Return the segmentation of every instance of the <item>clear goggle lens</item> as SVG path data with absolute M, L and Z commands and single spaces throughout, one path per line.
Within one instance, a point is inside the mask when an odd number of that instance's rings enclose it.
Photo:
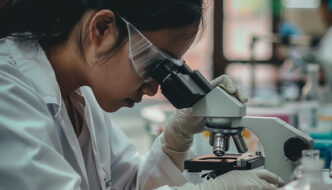
M 136 72 L 141 79 L 145 82 L 152 80 L 148 73 L 150 68 L 154 65 L 161 62 L 164 64 L 176 65 L 181 66 L 183 63 L 183 59 L 175 59 L 152 44 L 142 33 L 126 20 L 124 18 L 120 17 L 126 24 L 127 26 L 129 42 L 129 58 L 134 67 Z

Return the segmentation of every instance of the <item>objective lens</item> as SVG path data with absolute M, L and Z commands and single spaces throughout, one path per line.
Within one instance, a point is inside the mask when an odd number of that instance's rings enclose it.
M 244 153 L 248 151 L 248 149 L 244 139 L 241 133 L 237 133 L 239 134 L 235 134 L 231 137 L 233 137 L 233 140 L 239 153 Z
M 228 136 L 221 135 L 220 133 L 215 133 L 214 138 L 213 148 L 213 152 L 216 156 L 220 157 L 224 155 L 225 153 L 229 148 L 229 140 Z

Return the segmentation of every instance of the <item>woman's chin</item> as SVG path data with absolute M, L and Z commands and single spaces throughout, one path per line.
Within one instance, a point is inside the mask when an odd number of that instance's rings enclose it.
M 102 105 L 101 107 L 105 112 L 109 112 L 110 113 L 118 111 L 120 108 L 124 107 L 126 106 L 121 106 L 107 105 Z

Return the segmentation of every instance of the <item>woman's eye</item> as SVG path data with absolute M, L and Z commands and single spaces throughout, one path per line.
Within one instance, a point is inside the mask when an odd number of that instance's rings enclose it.
M 163 61 L 160 59 L 153 59 L 153 61 L 152 59 L 149 65 L 149 66 L 153 66 Z

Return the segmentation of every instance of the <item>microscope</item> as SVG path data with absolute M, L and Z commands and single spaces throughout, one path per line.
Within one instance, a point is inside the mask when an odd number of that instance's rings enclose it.
M 313 139 L 309 136 L 301 131 L 291 126 L 278 118 L 268 117 L 254 117 L 246 116 L 246 105 L 224 90 L 222 84 L 213 89 L 209 82 L 197 71 L 192 71 L 184 61 L 182 65 L 173 65 L 168 63 L 160 62 L 151 67 L 149 71 L 150 76 L 160 84 L 162 93 L 178 109 L 191 107 L 193 117 L 206 117 L 206 130 L 210 132 L 209 144 L 213 147 L 213 154 L 200 156 L 196 158 L 185 161 L 185 169 L 191 172 L 212 171 L 202 177 L 213 178 L 233 170 L 246 170 L 264 166 L 264 168 L 282 177 L 286 182 L 291 180 L 291 175 L 295 166 L 294 162 L 300 159 L 303 149 L 313 149 Z M 264 152 L 257 152 L 254 154 L 247 154 L 248 148 L 241 132 L 246 128 L 252 132 L 258 137 L 262 145 Z M 230 144 L 232 138 L 239 154 L 227 154 Z
M 246 106 L 240 102 L 234 97 L 229 94 L 220 86 L 215 88 L 200 100 L 192 107 L 193 111 L 193 116 L 201 117 L 205 117 L 207 121 L 206 130 L 210 132 L 210 144 L 213 148 L 214 155 L 203 156 L 185 162 L 185 168 L 189 171 L 197 171 L 210 170 L 214 171 L 210 175 L 212 178 L 234 169 L 241 170 L 256 168 L 262 166 L 270 171 L 275 173 L 281 177 L 286 181 L 290 181 L 292 172 L 295 166 L 293 163 L 301 158 L 302 149 L 312 149 L 313 145 L 313 139 L 308 135 L 288 124 L 279 118 L 267 117 L 260 117 L 246 116 Z M 245 154 L 248 150 L 246 143 L 241 133 L 245 128 L 248 129 L 256 135 L 261 142 L 264 152 L 257 152 L 254 154 Z M 229 144 L 230 138 L 232 138 L 237 150 L 241 154 L 226 154 L 229 148 Z

